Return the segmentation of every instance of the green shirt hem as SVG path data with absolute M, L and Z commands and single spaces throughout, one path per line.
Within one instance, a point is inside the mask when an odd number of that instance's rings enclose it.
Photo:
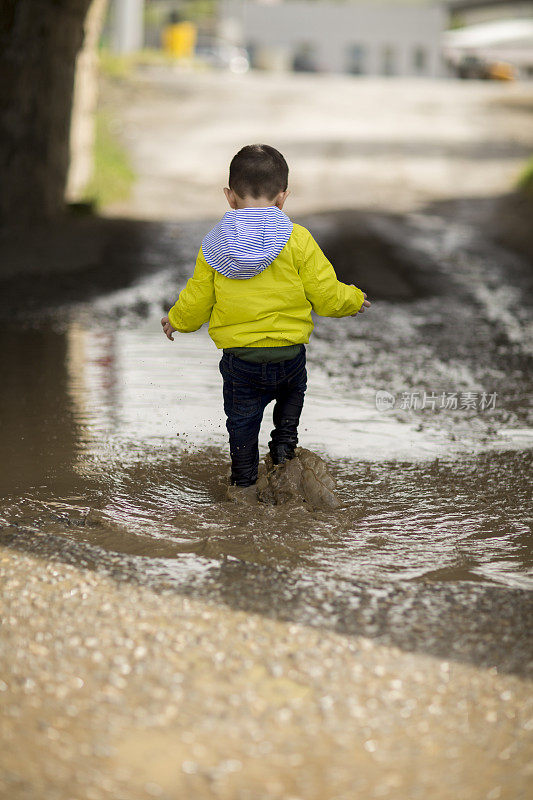
M 246 347 L 224 348 L 223 352 L 229 354 L 246 361 L 257 363 L 277 363 L 297 357 L 304 346 L 302 343 L 293 345 L 268 347 Z

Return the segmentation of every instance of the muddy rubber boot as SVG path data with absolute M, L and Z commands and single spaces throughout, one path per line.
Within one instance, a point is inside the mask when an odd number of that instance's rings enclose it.
M 285 444 L 278 444 L 270 448 L 269 447 L 273 465 L 279 465 L 294 458 L 295 452 L 295 448 L 293 445 Z
M 326 463 L 315 453 L 304 448 L 298 447 L 293 454 L 292 458 L 281 464 L 275 465 L 271 455 L 265 456 L 265 469 L 261 472 L 257 484 L 257 491 L 260 502 L 273 505 L 303 505 L 313 509 L 332 509 L 340 507 L 340 502 L 335 493 L 335 481 L 328 471 Z

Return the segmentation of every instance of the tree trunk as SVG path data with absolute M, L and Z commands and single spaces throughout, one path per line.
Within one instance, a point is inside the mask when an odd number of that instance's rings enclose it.
M 83 42 L 84 22 L 91 0 L 0 0 L 0 225 L 12 227 L 57 217 L 63 209 L 69 158 L 69 135 L 76 57 Z

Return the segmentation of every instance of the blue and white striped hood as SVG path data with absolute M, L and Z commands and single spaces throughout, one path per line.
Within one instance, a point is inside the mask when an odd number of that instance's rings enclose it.
M 287 243 L 292 233 L 293 224 L 287 215 L 276 206 L 263 208 L 253 207 L 228 211 L 221 220 L 205 237 L 202 243 L 202 252 L 207 263 L 215 270 L 228 278 L 243 279 L 254 277 L 266 269 L 279 255 Z

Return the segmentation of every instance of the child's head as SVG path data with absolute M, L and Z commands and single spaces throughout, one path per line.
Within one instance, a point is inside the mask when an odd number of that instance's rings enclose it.
M 263 144 L 255 144 L 243 147 L 233 158 L 230 164 L 229 175 L 229 188 L 224 189 L 227 200 L 231 207 L 235 209 L 250 206 L 277 206 L 281 209 L 288 194 L 288 166 L 282 154 L 273 147 Z

